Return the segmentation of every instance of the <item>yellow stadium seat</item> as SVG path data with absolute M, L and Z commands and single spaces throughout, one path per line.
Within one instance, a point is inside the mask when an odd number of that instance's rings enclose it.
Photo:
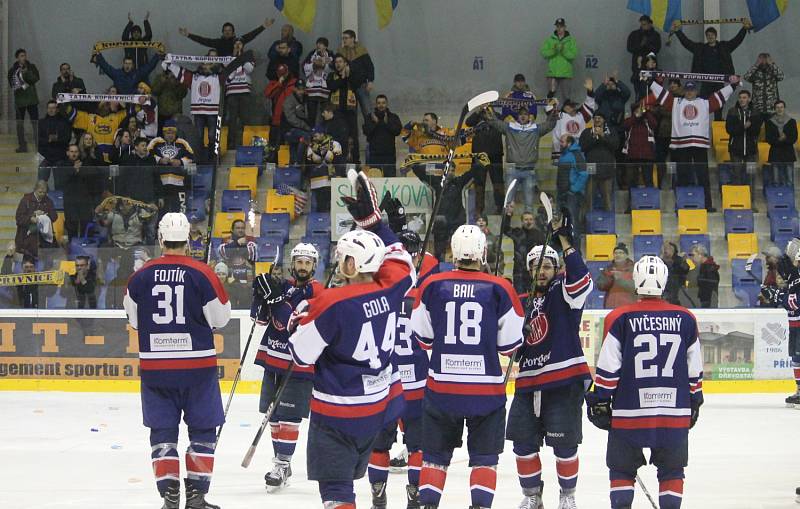
M 55 222 L 53 222 L 53 226 L 54 240 L 60 242 L 64 234 L 64 225 L 65 219 L 64 212 L 57 212 L 57 218 Z
M 728 255 L 729 259 L 740 258 L 748 258 L 753 254 L 759 252 L 758 247 L 758 241 L 755 233 L 749 233 L 745 234 L 737 233 L 728 233 Z
M 759 164 L 760 166 L 766 164 L 768 161 L 770 146 L 769 144 L 765 142 L 759 141 L 758 146 Z
M 726 130 L 725 123 L 724 119 L 723 121 L 712 121 L 712 139 L 715 146 L 720 142 L 723 142 L 727 147 L 727 143 L 730 137 Z
M 687 234 L 708 234 L 708 214 L 706 209 L 678 209 L 678 232 L 680 235 Z
M 222 156 L 227 152 L 228 126 L 223 126 L 221 131 L 220 138 L 220 156 Z M 213 142 L 209 145 L 208 136 L 208 128 L 204 128 L 204 133 L 203 137 L 205 145 L 211 147 L 213 150 Z
M 631 210 L 632 222 L 632 226 L 631 230 L 633 235 L 656 235 L 662 233 L 661 218 L 661 210 Z
M 255 265 L 255 274 L 260 274 L 269 273 L 270 269 L 272 265 L 272 262 L 256 262 Z
M 236 220 L 245 220 L 245 212 L 216 212 L 214 219 L 212 237 L 226 237 L 230 236 L 232 223 Z
M 272 189 L 268 189 L 266 197 L 266 213 L 288 213 L 293 221 L 295 217 L 295 196 L 290 194 L 288 195 L 283 195 Z
M 260 137 L 268 141 L 269 137 L 270 126 L 266 125 L 246 125 L 243 129 L 243 145 L 248 146 L 253 145 L 253 137 Z
M 278 167 L 285 167 L 289 165 L 290 157 L 290 149 L 288 145 L 280 145 L 278 152 Z
M 750 187 L 746 185 L 722 185 L 722 209 L 751 209 L 751 202 Z
M 613 257 L 613 251 L 617 241 L 617 236 L 614 234 L 590 234 L 586 236 L 586 242 L 587 260 L 592 261 L 611 261 Z
M 257 191 L 258 167 L 231 167 L 229 175 L 228 185 L 227 189 L 234 190 L 240 190 L 249 189 L 252 197 L 256 197 Z
M 727 162 L 729 159 L 729 153 L 727 143 L 723 143 L 717 144 L 715 141 L 714 147 L 715 159 L 717 163 Z

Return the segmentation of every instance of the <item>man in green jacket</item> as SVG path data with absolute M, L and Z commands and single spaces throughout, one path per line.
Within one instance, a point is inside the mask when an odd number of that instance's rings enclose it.
M 151 91 L 158 101 L 158 124 L 160 133 L 165 121 L 183 113 L 183 100 L 187 94 L 187 90 L 177 79 L 171 71 L 168 70 L 162 73 L 157 74 L 152 83 Z
M 564 18 L 558 18 L 555 23 L 556 30 L 542 44 L 540 50 L 541 55 L 548 61 L 548 69 L 547 74 L 549 89 L 548 98 L 557 97 L 563 102 L 569 95 L 569 80 L 573 77 L 574 73 L 572 64 L 578 53 L 578 49 L 575 38 L 566 30 L 566 24 Z
M 26 111 L 32 124 L 38 120 L 38 98 L 35 85 L 39 80 L 39 72 L 35 65 L 27 61 L 27 52 L 23 49 L 18 49 L 15 53 L 16 60 L 8 72 L 7 77 L 10 88 L 13 92 L 15 102 L 16 124 L 18 143 L 17 153 L 27 152 L 27 145 L 24 130 L 24 118 Z

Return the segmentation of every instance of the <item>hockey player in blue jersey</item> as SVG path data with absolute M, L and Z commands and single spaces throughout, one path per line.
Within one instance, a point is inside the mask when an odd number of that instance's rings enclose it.
M 650 462 L 656 466 L 659 483 L 659 505 L 661 509 L 679 509 L 682 500 L 684 471 L 688 461 L 688 430 L 696 423 L 703 400 L 702 385 L 703 358 L 695 316 L 685 308 L 670 304 L 660 298 L 668 279 L 668 268 L 660 258 L 646 255 L 635 264 L 633 272 L 634 287 L 641 298 L 639 302 L 617 308 L 607 315 L 604 325 L 604 339 L 597 365 L 594 390 L 586 395 L 589 420 L 598 427 L 609 431 L 606 460 L 610 473 L 610 499 L 612 509 L 631 509 L 634 496 L 634 486 L 638 468 L 646 464 L 642 449 L 650 447 Z
M 572 245 L 572 227 L 567 213 L 549 225 L 563 250 L 565 272 L 559 273 L 559 256 L 551 246 L 534 246 L 526 257 L 532 278 L 542 255 L 542 265 L 532 295 L 528 295 L 526 323 L 526 337 L 519 356 L 519 371 L 515 384 L 515 396 L 510 408 L 506 436 L 513 444 L 519 480 L 524 496 L 519 509 L 541 509 L 542 486 L 540 451 L 543 442 L 554 449 L 560 493 L 559 509 L 574 509 L 579 464 L 578 447 L 582 440 L 582 408 L 584 395 L 591 382 L 591 377 L 578 333 L 584 304 L 593 287 L 589 272 L 580 254 Z
M 400 374 L 390 361 L 395 345 L 398 316 L 405 296 L 415 283 L 415 274 L 410 257 L 389 227 L 382 222 L 374 188 L 362 171 L 356 178 L 357 198 L 346 197 L 345 201 L 359 229 L 347 233 L 340 238 L 336 247 L 338 269 L 345 282 L 344 286 L 326 290 L 299 307 L 294 316 L 299 325 L 289 340 L 291 354 L 298 366 L 315 366 L 307 452 L 308 479 L 318 481 L 324 509 L 355 509 L 353 481 L 364 476 L 374 441 L 379 432 L 399 417 L 404 405 Z
M 431 350 L 430 368 L 423 405 L 423 463 L 420 481 L 420 503 L 426 508 L 438 507 L 454 449 L 461 446 L 464 424 L 468 430 L 467 447 L 469 452 L 471 509 L 489 508 L 492 504 L 496 484 L 498 459 L 503 450 L 503 433 L 506 401 L 504 376 L 497 353 L 511 355 L 522 343 L 523 309 L 515 291 L 507 280 L 481 272 L 486 260 L 486 237 L 476 225 L 463 225 L 456 230 L 451 239 L 451 247 L 456 269 L 429 276 L 419 288 L 414 302 L 411 323 L 422 347 Z
M 283 381 L 292 358 L 288 346 L 288 321 L 298 304 L 319 294 L 323 290 L 322 285 L 313 279 L 319 257 L 317 250 L 312 244 L 298 243 L 290 252 L 291 264 L 290 271 L 291 279 L 282 280 L 268 273 L 258 275 L 254 281 L 254 297 L 250 316 L 266 328 L 254 362 L 264 368 L 259 409 L 262 413 L 267 413 L 277 390 Z M 265 481 L 268 489 L 273 490 L 284 486 L 291 475 L 290 463 L 298 439 L 301 420 L 308 417 L 313 375 L 313 366 L 303 367 L 295 366 L 276 410 L 272 415 L 270 424 L 274 455 L 272 471 L 265 475 Z
M 221 282 L 208 265 L 187 256 L 190 225 L 183 213 L 166 213 L 159 224 L 159 240 L 163 256 L 151 260 L 130 277 L 124 299 L 124 305 L 131 328 L 138 330 L 143 421 L 150 430 L 151 454 L 158 490 L 164 501 L 161 509 L 178 509 L 180 505 L 180 463 L 177 445 L 181 416 L 187 425 L 190 443 L 185 456 L 186 509 L 220 509 L 205 500 L 212 475 L 216 442 L 216 427 L 225 422 L 217 374 L 217 361 L 212 329 L 224 327 L 230 319 L 230 303 Z

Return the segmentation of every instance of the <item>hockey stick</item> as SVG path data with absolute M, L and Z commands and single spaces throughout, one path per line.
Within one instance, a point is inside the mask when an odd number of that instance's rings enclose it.
M 236 374 L 233 380 L 232 386 L 224 411 L 224 418 L 226 420 L 233 399 L 236 388 L 240 379 L 243 367 L 253 336 L 256 325 L 256 322 L 262 308 L 263 302 L 259 306 L 256 312 L 256 316 L 253 321 L 240 361 Z M 272 275 L 274 268 L 280 259 L 280 246 L 276 249 L 276 254 L 273 262 L 269 270 L 269 274 Z M 224 419 L 222 423 L 219 427 L 216 437 L 216 442 L 218 443 L 225 421 Z
M 455 156 L 455 146 L 450 146 L 445 160 L 441 183 L 441 189 L 437 197 L 435 195 L 432 213 L 429 219 L 424 238 L 421 247 L 420 252 L 425 253 L 432 233 L 432 228 L 441 205 L 441 198 L 447 183 L 448 177 L 453 167 L 453 160 Z M 487 91 L 477 95 L 468 101 L 463 107 L 457 124 L 454 143 L 458 144 L 463 130 L 464 120 L 469 112 L 483 105 L 496 101 L 499 97 L 498 91 Z M 425 256 L 421 256 L 416 268 L 418 274 L 421 270 Z
M 524 312 L 524 319 L 527 320 L 529 314 L 533 307 L 535 289 L 545 256 L 545 252 L 551 241 L 553 230 L 551 224 L 553 220 L 553 214 L 552 205 L 549 198 L 545 192 L 540 192 L 540 199 L 545 209 L 548 227 L 545 239 L 535 272 L 532 279 L 531 286 Z M 513 354 L 507 367 L 504 379 L 504 385 L 507 385 L 514 364 L 517 360 L 518 354 L 522 348 L 521 345 Z
M 659 509 L 643 482 L 640 476 L 637 473 L 636 478 L 636 480 L 648 500 L 653 508 L 654 509 Z
M 514 196 L 513 192 L 518 180 L 514 179 L 510 183 L 505 196 L 502 214 L 500 230 L 496 248 L 495 249 L 495 264 L 494 275 L 498 275 L 500 263 L 500 259 L 502 252 L 502 242 L 504 233 L 503 222 L 506 221 L 507 216 L 505 212 L 506 209 L 509 205 Z

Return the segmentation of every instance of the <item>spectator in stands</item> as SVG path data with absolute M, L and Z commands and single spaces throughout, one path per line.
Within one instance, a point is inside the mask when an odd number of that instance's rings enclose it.
M 134 23 L 131 13 L 128 13 L 128 22 L 123 31 L 121 41 L 152 41 L 152 31 L 149 19 L 150 12 L 148 10 L 143 21 L 144 33 L 143 35 L 142 28 Z M 124 51 L 124 57 L 132 60 L 134 64 L 134 68 L 137 69 L 146 65 L 148 61 L 148 50 L 145 48 L 126 48 Z
M 71 68 L 70 64 L 65 62 L 60 65 L 59 70 L 59 76 L 53 84 L 51 88 L 51 98 L 56 99 L 59 93 L 86 93 L 86 88 L 83 80 L 75 75 Z
M 78 140 L 78 145 L 80 152 L 80 157 L 84 167 L 93 167 L 92 178 L 87 179 L 86 184 L 92 206 L 96 206 L 102 200 L 102 196 L 109 187 L 109 174 L 106 159 L 100 159 L 98 147 L 92 134 L 86 131 Z M 109 157 L 108 152 L 104 156 Z
M 396 177 L 396 154 L 395 139 L 402 133 L 402 124 L 398 115 L 390 111 L 388 107 L 388 99 L 386 95 L 380 94 L 376 98 L 374 111 L 364 120 L 363 131 L 368 143 L 367 160 L 367 165 L 381 168 L 384 177 Z
M 22 285 L 16 286 L 17 299 L 16 304 L 19 308 L 28 309 L 35 309 L 40 307 L 40 303 L 43 306 L 44 302 L 40 302 L 39 295 L 40 286 L 44 285 L 31 284 L 29 285 Z M 0 271 L 3 275 L 12 274 L 14 257 L 12 245 L 4 258 Z M 24 256 L 21 265 L 21 274 L 27 274 L 36 272 L 35 260 L 28 256 Z
M 133 138 L 129 130 L 125 129 L 119 129 L 115 135 L 114 150 L 111 155 L 111 164 L 119 165 L 123 157 L 133 153 L 134 151 L 133 142 Z
M 613 179 L 615 175 L 616 152 L 619 147 L 619 138 L 616 132 L 606 125 L 604 114 L 595 111 L 592 127 L 584 129 L 580 136 L 579 141 L 581 148 L 585 155 L 586 163 L 596 163 L 596 173 L 590 178 L 591 183 L 589 197 L 590 208 L 595 199 L 594 194 L 599 190 L 602 201 L 602 210 L 613 211 L 612 196 Z
M 144 134 L 141 123 L 137 120 L 136 116 L 129 116 L 125 120 L 115 136 L 118 136 L 120 132 L 124 130 L 129 132 L 131 135 L 131 140 L 134 140 L 139 137 L 145 137 Z
M 60 113 L 56 101 L 50 100 L 47 105 L 46 115 L 39 121 L 38 130 L 38 150 L 43 160 L 38 171 L 38 176 L 39 180 L 49 180 L 50 172 L 50 167 L 55 166 L 57 162 L 63 159 L 72 134 L 71 129 L 71 125 Z
M 747 162 L 758 162 L 758 139 L 762 123 L 762 116 L 753 109 L 751 102 L 751 92 L 747 90 L 740 90 L 738 94 L 738 102 L 734 107 L 729 109 L 726 119 L 725 128 L 730 137 L 728 147 L 731 161 L 738 164 L 732 165 L 732 184 L 748 184 L 746 168 Z
M 668 266 L 668 278 L 663 295 L 663 299 L 672 304 L 680 305 L 679 291 L 686 286 L 687 276 L 690 269 L 686 259 L 685 253 L 680 253 L 677 245 L 672 242 L 663 242 L 660 258 Z
M 775 114 L 765 121 L 766 135 L 766 140 L 770 145 L 768 161 L 769 165 L 765 168 L 764 179 L 764 185 L 793 186 L 793 168 L 796 158 L 795 145 L 798 139 L 797 121 L 786 113 L 786 104 L 783 100 L 779 100 L 774 103 Z
M 101 52 L 94 51 L 91 61 L 96 64 L 105 74 L 111 78 L 120 95 L 134 94 L 140 82 L 149 82 L 149 75 L 156 67 L 163 56 L 163 53 L 155 53 L 148 62 L 137 69 L 134 64 L 134 60 L 126 57 L 123 61 L 123 65 L 119 68 L 115 68 L 108 64 Z
M 292 55 L 289 43 L 285 41 L 279 41 L 276 47 L 274 55 L 270 57 L 266 72 L 266 77 L 270 80 L 274 80 L 278 79 L 278 68 L 281 66 L 285 66 L 289 71 L 291 75 L 295 77 L 299 76 L 299 66 L 298 59 Z
M 179 34 L 200 44 L 214 49 L 219 56 L 232 56 L 236 39 L 237 39 L 233 23 L 227 22 L 222 25 L 222 36 L 218 38 L 209 38 L 190 33 L 187 28 L 179 28 Z M 274 19 L 267 18 L 260 26 L 242 36 L 241 39 L 245 45 L 249 43 L 274 23 Z
M 743 76 L 744 80 L 752 83 L 752 103 L 755 110 L 761 114 L 765 122 L 775 111 L 774 107 L 775 103 L 780 97 L 778 86 L 778 82 L 784 80 L 784 74 L 781 68 L 775 64 L 769 53 L 760 53 L 755 63 Z
M 270 123 L 269 142 L 271 146 L 277 149 L 283 142 L 284 129 L 282 128 L 283 112 L 283 107 L 286 100 L 292 94 L 296 81 L 296 77 L 290 73 L 287 65 L 280 65 L 276 70 L 276 79 L 269 81 L 264 93 L 267 100 L 266 108 L 270 115 Z
M 595 91 L 594 97 L 597 104 L 596 111 L 602 113 L 605 117 L 607 126 L 618 133 L 622 132 L 622 124 L 625 117 L 626 104 L 631 95 L 630 89 L 623 82 L 618 80 L 616 76 L 612 75 L 604 80 L 604 81 Z
M 156 97 L 159 105 L 158 112 L 158 120 L 159 132 L 165 121 L 183 113 L 183 100 L 187 94 L 188 90 L 180 84 L 174 74 L 170 70 L 166 70 L 157 74 L 153 81 L 151 89 L 152 94 Z
M 153 96 L 151 86 L 144 82 L 139 82 L 137 89 L 137 94 L 150 96 L 150 104 L 140 104 L 128 103 L 127 108 L 128 116 L 136 119 L 141 130 L 139 133 L 131 132 L 132 135 L 141 136 L 151 139 L 156 137 L 158 133 L 158 103 L 157 98 Z
M 289 49 L 289 56 L 294 59 L 296 67 L 302 57 L 303 53 L 303 46 L 301 42 L 294 37 L 294 27 L 290 24 L 284 24 L 281 28 L 281 35 L 280 39 L 274 41 L 271 45 L 268 51 L 268 58 L 271 60 L 275 58 L 279 53 L 278 46 L 282 43 L 286 43 Z
M 330 101 L 337 109 L 346 121 L 348 126 L 348 137 L 347 144 L 342 146 L 344 152 L 348 157 L 348 162 L 360 164 L 359 138 L 357 127 L 357 118 L 356 109 L 358 104 L 357 93 L 359 87 L 365 77 L 358 75 L 360 68 L 352 68 L 347 58 L 338 53 L 334 59 L 334 72 L 328 76 L 327 85 L 331 92 Z
M 661 49 L 661 39 L 660 35 L 654 28 L 652 19 L 647 15 L 642 15 L 639 19 L 640 27 L 629 34 L 627 40 L 627 50 L 632 56 L 631 71 L 632 69 L 631 82 L 636 93 L 635 101 L 639 101 L 647 92 L 646 87 L 643 91 L 640 86 L 641 82 L 639 72 L 644 69 L 647 69 L 646 63 L 651 53 L 654 59 Z
M 229 269 L 226 263 L 220 261 L 214 265 L 214 271 L 219 279 L 223 284 L 227 284 L 229 275 Z
M 437 113 L 431 112 L 425 112 L 422 118 L 422 122 L 408 122 L 404 127 L 402 135 L 409 148 L 409 152 L 422 154 L 442 161 L 448 153 L 447 139 L 452 139 L 454 133 L 449 129 L 439 126 Z M 441 162 L 433 164 L 433 172 L 429 172 L 430 165 L 426 162 L 411 166 L 413 173 L 422 181 L 431 186 L 438 184 L 443 166 Z
M 132 144 L 133 151 L 123 156 L 119 164 L 121 166 L 119 175 L 115 180 L 117 192 L 115 194 L 126 196 L 138 201 L 152 204 L 156 204 L 155 187 L 158 176 L 156 168 L 157 164 L 155 156 L 148 149 L 148 140 L 143 137 L 135 138 Z
M 77 309 L 97 309 L 97 304 L 96 288 L 97 282 L 97 269 L 96 264 L 89 256 L 83 255 L 78 255 L 75 259 L 76 273 L 69 276 L 71 284 L 75 291 L 75 300 Z
M 246 260 L 252 264 L 256 262 L 258 257 L 257 246 L 255 238 L 246 234 L 246 223 L 242 220 L 237 219 L 232 222 L 231 227 L 231 237 L 227 242 L 220 245 L 218 249 L 219 255 L 222 260 L 228 262 L 238 255 L 244 256 Z
M 349 64 L 350 70 L 349 74 L 362 115 L 366 119 L 370 113 L 371 104 L 370 95 L 375 77 L 375 72 L 373 62 L 365 46 L 356 40 L 356 33 L 352 30 L 345 30 L 342 34 L 342 44 L 337 53 L 343 56 Z
M 690 256 L 698 272 L 697 278 L 698 292 L 698 296 L 701 308 L 710 308 L 712 300 L 713 294 L 717 293 L 719 284 L 719 265 L 715 262 L 713 257 L 709 256 L 705 246 L 698 244 L 694 244 L 690 251 Z
M 125 198 L 106 201 L 95 210 L 100 220 L 100 224 L 107 228 L 109 233 L 108 246 L 115 248 L 111 255 L 119 260 L 117 276 L 113 283 L 115 287 L 124 286 L 130 275 L 137 269 L 141 262 L 142 252 L 137 246 L 143 246 L 145 237 L 145 225 L 153 219 L 157 214 L 155 207 L 138 205 Z M 108 208 L 103 207 L 108 204 Z
M 505 98 L 525 100 L 536 100 L 535 94 L 530 90 L 530 86 L 527 84 L 525 76 L 518 72 L 514 77 L 512 88 L 506 96 Z M 501 114 L 501 119 L 510 120 L 509 117 L 516 118 L 516 109 L 511 107 L 503 106 Z M 528 108 L 530 114 L 535 120 L 538 110 L 536 104 L 531 104 Z
M 589 177 L 586 167 L 586 161 L 578 141 L 575 137 L 564 133 L 561 138 L 561 153 L 557 167 L 557 201 L 560 209 L 566 207 L 570 214 L 574 227 L 575 240 L 579 242 L 584 230 L 584 201 L 586 194 L 586 189 Z
M 53 224 L 57 219 L 57 215 L 54 203 L 47 194 L 47 182 L 39 180 L 31 193 L 24 194 L 17 207 L 15 217 L 17 229 L 15 240 L 17 252 L 35 259 L 38 258 L 39 247 L 52 247 L 55 241 L 54 237 Z
M 752 24 L 749 19 L 745 19 L 740 30 L 734 38 L 728 41 L 718 41 L 718 31 L 713 27 L 708 27 L 705 31 L 706 43 L 692 41 L 682 32 L 680 20 L 674 21 L 671 30 L 686 49 L 692 53 L 691 73 L 704 73 L 734 75 L 735 71 L 732 54 L 744 40 L 748 30 L 752 28 Z M 723 88 L 724 84 L 711 82 L 703 82 L 701 86 L 700 95 L 706 97 Z M 715 112 L 715 120 L 722 120 L 722 113 L 721 108 Z
M 551 135 L 552 141 L 552 146 L 551 157 L 554 164 L 558 161 L 560 155 L 561 145 L 561 135 L 566 134 L 578 138 L 586 127 L 586 123 L 591 119 L 597 104 L 594 99 L 594 90 L 592 78 L 586 78 L 584 82 L 584 87 L 586 95 L 583 103 L 579 104 L 569 98 L 565 101 L 560 114 Z
M 569 81 L 574 77 L 573 60 L 578 56 L 578 50 L 576 40 L 566 29 L 566 24 L 564 18 L 558 18 L 555 22 L 555 30 L 542 44 L 540 50 L 541 55 L 547 60 L 548 64 L 547 76 L 548 80 L 548 98 L 557 97 L 561 102 L 569 97 Z
M 625 183 L 629 190 L 635 187 L 653 187 L 653 170 L 655 158 L 655 139 L 654 135 L 657 124 L 656 116 L 639 103 L 631 103 L 632 115 L 624 120 L 625 138 L 622 152 L 627 158 L 624 166 L 625 174 Z
M 447 250 L 450 246 L 450 240 L 454 232 L 462 225 L 468 223 L 463 201 L 463 190 L 474 179 L 477 169 L 472 166 L 468 171 L 458 176 L 448 177 L 448 184 L 442 188 L 441 178 L 431 179 L 430 184 L 436 196 L 440 196 L 441 204 L 438 215 L 434 217 L 432 230 L 434 246 L 434 256 L 441 261 L 443 261 Z
M 784 276 L 787 272 L 795 269 L 791 264 L 787 264 L 788 258 L 777 246 L 771 246 L 761 253 L 765 256 L 766 273 L 762 285 L 764 287 L 779 289 L 786 289 L 787 282 Z M 771 307 L 764 298 L 763 294 L 759 294 L 759 300 L 763 307 Z
M 325 134 L 329 135 L 341 146 L 343 151 L 349 136 L 349 130 L 347 122 L 343 116 L 332 103 L 328 102 L 322 105 L 321 112 L 321 125 Z M 347 154 L 343 152 L 341 159 L 342 164 L 346 162 Z
M 232 56 L 236 57 L 245 56 L 245 62 L 227 75 L 225 87 L 225 101 L 224 110 L 228 134 L 227 146 L 232 149 L 242 145 L 244 117 L 248 107 L 248 101 L 252 87 L 252 72 L 255 66 L 255 59 L 252 52 L 244 53 L 244 40 L 238 37 L 235 42 Z
M 524 293 L 530 290 L 531 280 L 526 260 L 527 254 L 533 247 L 544 243 L 545 236 L 541 230 L 536 227 L 535 217 L 532 211 L 524 211 L 521 217 L 521 226 L 512 228 L 511 221 L 515 207 L 512 202 L 506 209 L 502 224 L 503 233 L 514 242 L 514 255 L 513 278 L 514 288 L 520 293 Z
M 18 142 L 17 153 L 27 152 L 27 144 L 24 129 L 24 119 L 26 111 L 35 131 L 35 123 L 38 119 L 38 97 L 35 84 L 39 81 L 39 73 L 37 67 L 27 60 L 27 51 L 21 48 L 15 51 L 15 61 L 7 73 L 7 79 L 14 96 L 16 130 Z
M 653 94 L 644 96 L 644 107 L 655 114 L 657 121 L 657 126 L 655 130 L 655 160 L 657 164 L 657 168 L 658 178 L 657 187 L 660 187 L 666 170 L 666 162 L 670 149 L 672 126 L 672 109 L 664 107 Z M 683 93 L 680 80 L 671 78 L 668 82 L 668 88 L 669 92 L 673 97 L 678 98 L 683 97 Z M 645 82 L 645 88 L 649 87 Z
M 478 213 L 475 223 L 484 234 L 486 238 L 487 256 L 487 272 L 494 274 L 496 265 L 498 266 L 497 275 L 501 275 L 502 276 L 504 268 L 502 249 L 498 252 L 498 236 L 490 231 L 489 226 L 488 217 Z M 499 255 L 500 264 L 496 264 Z
M 504 180 L 503 155 L 504 151 L 502 133 L 494 129 L 485 129 L 490 126 L 485 123 L 495 118 L 495 112 L 490 108 L 485 108 L 474 113 L 467 118 L 466 123 L 467 127 L 477 127 L 472 139 L 472 153 L 486 153 L 490 162 L 488 166 L 484 166 L 476 162 L 472 165 L 476 168 L 475 185 L 475 208 L 478 215 L 483 214 L 485 209 L 485 192 L 487 177 L 487 172 L 492 181 L 494 205 L 494 214 L 502 214 L 504 198 Z M 504 107 L 501 114 L 504 120 L 510 119 L 505 113 L 508 108 Z M 524 84 L 524 76 L 522 81 L 515 81 L 515 87 L 520 83 Z M 533 106 L 534 112 L 529 114 L 535 119 L 535 106 Z M 511 121 L 516 116 L 511 114 Z M 533 95 L 529 92 L 523 92 L 527 94 Z M 513 95 L 518 91 L 512 91 Z M 528 108 L 529 113 L 532 108 Z
M 646 100 L 649 92 L 648 89 L 648 81 L 640 79 L 633 84 L 634 96 L 634 102 L 640 102 Z M 644 58 L 643 70 L 654 71 L 660 70 L 658 64 L 657 58 L 654 53 L 650 53 Z
M 337 158 L 341 159 L 343 155 L 342 146 L 331 135 L 326 133 L 323 127 L 317 126 L 313 129 L 312 140 L 307 149 L 307 159 L 312 165 L 309 176 L 310 183 L 309 187 L 315 199 L 317 212 L 328 212 L 330 208 L 331 193 L 330 186 L 330 177 L 332 173 L 332 165 L 337 164 Z M 327 110 L 323 109 L 323 114 Z M 342 172 L 337 169 L 341 175 Z
M 629 252 L 627 247 L 624 243 L 620 243 L 614 248 L 613 255 L 613 261 L 601 271 L 597 284 L 599 290 L 606 292 L 604 303 L 605 309 L 614 309 L 620 306 L 633 303 L 637 301 L 633 280 L 633 269 L 634 263 L 629 257 Z
M 507 171 L 509 180 L 518 180 L 517 192 L 521 189 L 524 199 L 525 209 L 530 210 L 534 208 L 535 195 L 538 191 L 536 167 L 539 157 L 538 151 L 540 138 L 548 133 L 554 128 L 557 118 L 557 100 L 552 100 L 546 110 L 548 114 L 545 123 L 539 126 L 531 116 L 527 107 L 520 107 L 517 112 L 517 120 L 508 123 L 502 120 L 494 119 L 489 120 L 489 125 L 495 130 L 505 136 L 506 148 L 505 152 L 507 164 L 512 162 L 516 167 Z
M 321 37 L 317 39 L 315 49 L 309 53 L 303 64 L 303 72 L 306 82 L 309 119 L 314 126 L 320 121 L 321 107 L 329 98 L 330 92 L 327 86 L 327 77 L 333 70 L 333 54 L 328 50 L 329 42 L 327 38 Z
M 306 83 L 299 78 L 295 83 L 291 93 L 286 98 L 283 105 L 282 112 L 281 127 L 284 131 L 284 139 L 289 143 L 290 149 L 290 164 L 297 165 L 304 164 L 306 153 L 304 140 L 307 140 L 311 135 L 312 126 L 309 121 L 306 98 Z
M 64 200 L 64 211 L 65 217 L 64 228 L 69 238 L 82 234 L 87 224 L 92 218 L 93 208 L 88 187 L 89 181 L 97 178 L 98 167 L 83 163 L 80 157 L 81 153 L 77 144 L 69 144 L 65 160 L 61 161 L 53 171 L 55 189 L 63 192 Z
M 97 143 L 97 153 L 91 156 L 106 165 L 110 163 L 114 142 L 114 136 L 126 117 L 126 112 L 122 110 L 115 112 L 111 111 L 110 103 L 104 101 L 97 104 L 97 113 L 89 113 L 78 109 L 69 104 L 66 109 L 68 122 L 70 121 L 74 129 L 79 129 L 92 136 L 93 141 Z
M 185 139 L 177 137 L 177 128 L 173 120 L 168 120 L 163 127 L 163 137 L 157 137 L 150 142 L 148 149 L 154 155 L 158 168 L 158 179 L 156 187 L 156 195 L 158 207 L 162 215 L 167 212 L 185 212 L 186 202 L 186 193 L 189 189 L 186 181 L 187 173 L 186 166 L 194 161 L 194 151 Z

